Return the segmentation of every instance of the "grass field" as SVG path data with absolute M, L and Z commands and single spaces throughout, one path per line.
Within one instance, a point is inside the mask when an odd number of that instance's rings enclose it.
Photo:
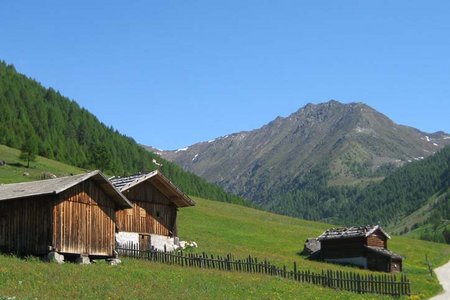
M 38 180 L 41 179 L 41 174 L 45 172 L 49 172 L 58 176 L 63 176 L 73 174 L 78 174 L 84 172 L 82 169 L 52 160 L 38 156 L 35 162 L 30 162 L 30 168 L 26 168 L 26 163 L 19 159 L 20 151 L 0 144 L 0 160 L 6 161 L 7 165 L 5 166 L 0 166 L 0 183 L 12 183 L 17 182 Z M 28 172 L 30 176 L 23 176 L 24 172 Z
M 251 275 L 247 274 L 185 268 L 152 263 L 133 259 L 125 259 L 122 265 L 115 267 L 109 266 L 103 263 L 86 266 L 72 264 L 56 265 L 46 263 L 35 260 L 23 260 L 15 258 L 0 256 L 0 297 L 16 297 L 16 299 L 165 299 L 361 299 L 361 296 L 347 292 L 338 292 L 308 284 L 300 284 L 288 280 L 261 275 Z M 389 299 L 381 297 L 365 295 L 364 299 Z
M 141 260 L 125 259 L 122 265 L 115 267 L 102 263 L 84 266 L 69 263 L 62 265 L 44 263 L 35 258 L 21 259 L 12 256 L 0 255 L 0 299 L 13 296 L 17 299 L 105 299 L 146 299 L 169 298 L 192 299 L 386 299 L 386 297 L 365 294 L 361 295 L 329 289 L 270 276 L 170 266 Z M 348 270 L 364 273 L 368 271 L 307 260 L 298 254 L 303 249 L 303 243 L 307 237 L 317 236 L 332 225 L 291 218 L 232 204 L 194 198 L 198 206 L 179 209 L 179 234 L 182 239 L 196 241 L 200 247 L 196 251 L 220 255 L 231 253 L 238 258 L 250 255 L 269 260 L 278 265 L 286 264 L 291 268 L 294 261 L 298 263 L 299 269 L 317 271 L 325 269 Z M 436 278 L 430 276 L 425 260 L 427 254 L 434 268 L 450 260 L 450 246 L 402 237 L 394 236 L 388 243 L 390 249 L 404 256 L 404 270 L 412 283 L 413 299 L 426 299 L 442 290 Z M 82 170 L 40 157 L 30 170 L 31 177 L 22 177 L 23 170 L 18 164 L 18 151 L 0 145 L 0 160 L 6 160 L 10 166 L 0 167 L 0 183 L 21 181 L 39 178 L 41 172 L 47 171 L 59 175 L 82 172 Z

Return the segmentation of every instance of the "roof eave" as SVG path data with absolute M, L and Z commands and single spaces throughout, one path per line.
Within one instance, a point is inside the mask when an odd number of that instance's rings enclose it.
M 366 237 L 367 237 L 372 234 L 377 230 L 379 230 L 389 239 L 391 239 L 390 235 L 385 232 L 380 225 L 375 225 L 371 230 L 366 233 Z
M 50 191 L 52 192 L 38 193 L 33 194 L 22 196 L 24 195 L 19 196 L 15 196 L 6 198 L 4 199 L 0 199 L 0 202 L 5 201 L 15 200 L 20 199 L 25 199 L 31 197 L 40 196 L 55 195 L 57 194 L 56 191 Z

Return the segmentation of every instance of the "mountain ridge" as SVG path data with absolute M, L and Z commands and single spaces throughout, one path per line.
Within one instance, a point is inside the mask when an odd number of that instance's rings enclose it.
M 308 104 L 286 117 L 279 117 L 257 129 L 233 133 L 210 141 L 197 143 L 182 149 L 171 151 L 158 151 L 161 156 L 182 166 L 183 168 L 222 186 L 228 191 L 250 199 L 256 202 L 264 202 L 257 198 L 266 193 L 270 196 L 269 190 L 285 182 L 285 178 L 294 178 L 303 174 L 318 164 L 327 163 L 332 174 L 331 183 L 339 185 L 355 182 L 377 180 L 376 172 L 380 173 L 378 179 L 384 176 L 382 170 L 394 169 L 408 162 L 422 159 L 450 143 L 450 135 L 443 132 L 427 133 L 408 126 L 396 124 L 386 116 L 361 102 L 345 104 L 333 100 L 320 104 Z

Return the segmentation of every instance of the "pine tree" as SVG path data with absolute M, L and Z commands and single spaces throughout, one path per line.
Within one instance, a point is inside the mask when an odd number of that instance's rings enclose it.
M 103 172 L 110 169 L 111 167 L 112 160 L 111 153 L 110 153 L 105 145 L 98 145 L 93 149 L 92 154 L 92 164 Z
M 22 145 L 21 150 L 20 159 L 21 159 L 27 162 L 27 168 L 31 167 L 30 166 L 30 161 L 35 161 L 38 151 L 38 141 L 37 137 L 32 130 L 28 130 L 25 134 L 25 139 Z

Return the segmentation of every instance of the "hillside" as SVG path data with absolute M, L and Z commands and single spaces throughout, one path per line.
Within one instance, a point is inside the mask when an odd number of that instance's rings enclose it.
M 409 164 L 397 170 L 378 184 L 370 186 L 361 193 L 352 205 L 362 208 L 357 211 L 348 212 L 348 217 L 352 217 L 354 221 L 359 222 L 367 221 L 372 222 L 379 221 L 385 224 L 389 224 L 399 220 L 415 212 L 424 205 L 437 193 L 445 193 L 450 186 L 450 147 L 446 147 L 435 154 L 423 160 Z M 442 213 L 446 216 L 450 217 L 450 206 L 446 202 L 448 197 L 438 197 L 432 206 L 435 209 L 439 206 Z
M 34 80 L 16 72 L 13 66 L 0 61 L 0 143 L 19 150 L 26 142 L 35 141 L 38 155 L 86 169 L 100 169 L 108 174 L 121 175 L 126 175 L 150 171 L 157 168 L 154 160 L 163 165 L 161 170 L 186 193 L 223 201 L 246 204 L 241 198 L 227 194 L 223 189 L 191 173 L 183 171 L 180 167 L 163 159 L 156 154 L 148 152 L 140 146 L 131 138 L 121 134 L 117 130 L 102 123 L 93 115 L 74 101 L 63 96 L 52 88 L 47 89 Z
M 395 221 L 391 223 L 390 228 L 397 234 L 402 234 L 409 237 L 450 244 L 450 192 L 448 188 L 446 192 L 440 191 L 428 199 L 420 208 L 404 218 Z
M 0 255 L 0 296 L 15 296 L 19 298 L 122 298 L 171 297 L 185 299 L 214 298 L 221 299 L 386 299 L 391 298 L 373 295 L 361 295 L 329 289 L 309 284 L 303 284 L 269 276 L 172 266 L 131 259 L 124 259 L 124 263 L 118 267 L 111 267 L 102 263 L 86 266 L 81 266 L 74 264 L 54 265 L 40 262 L 35 259 L 19 259 Z M 217 254 L 233 253 L 237 257 L 245 257 L 249 255 L 268 259 L 276 264 L 291 264 L 296 260 L 301 270 L 320 271 L 324 269 L 343 270 L 350 270 L 367 274 L 366 270 L 311 261 L 298 255 L 306 238 L 318 235 L 331 225 L 292 218 L 231 204 L 195 198 L 197 206 L 179 210 L 179 225 L 181 239 L 197 241 L 199 248 L 193 251 Z M 425 299 L 440 292 L 440 287 L 435 277 L 430 277 L 424 259 L 426 253 L 435 267 L 450 259 L 450 246 L 446 245 L 394 236 L 389 243 L 390 248 L 404 256 L 404 271 L 412 282 L 412 293 L 416 299 Z
M 79 174 L 85 172 L 86 170 L 68 165 L 63 163 L 40 156 L 38 156 L 35 162 L 32 162 L 30 168 L 26 168 L 25 162 L 19 159 L 20 151 L 0 144 L 0 161 L 6 162 L 6 165 L 0 166 L 0 184 L 11 183 L 26 181 L 40 180 L 52 174 L 59 177 L 63 176 L 67 176 L 71 174 Z M 28 173 L 28 175 L 24 177 L 24 173 Z

